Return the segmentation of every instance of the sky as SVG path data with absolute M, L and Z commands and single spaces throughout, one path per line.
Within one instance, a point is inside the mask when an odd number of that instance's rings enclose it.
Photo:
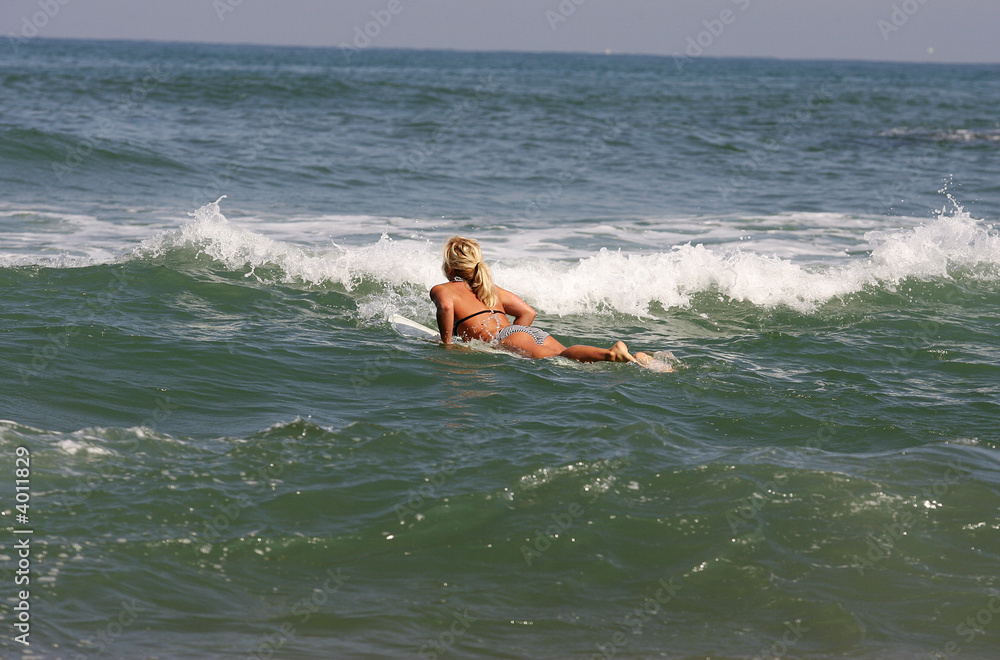
M 86 38 L 343 47 L 632 53 L 716 57 L 762 57 L 934 62 L 1000 62 L 1000 1 L 990 0 L 334 0 L 4 0 L 0 6 L 0 34 L 8 43 L 27 38 Z M 0 47 L 0 58 L 11 52 Z

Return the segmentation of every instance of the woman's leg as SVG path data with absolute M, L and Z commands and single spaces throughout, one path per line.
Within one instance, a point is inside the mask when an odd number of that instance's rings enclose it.
M 604 349 L 596 347 L 584 345 L 575 345 L 565 349 L 558 355 L 582 362 L 613 361 L 635 361 L 635 358 L 630 354 L 626 345 L 621 340 L 608 349 Z
M 629 352 L 625 343 L 621 341 L 614 344 L 610 349 L 606 349 L 585 345 L 575 345 L 567 348 L 551 336 L 547 336 L 543 345 L 538 345 L 530 335 L 522 332 L 516 332 L 511 334 L 501 342 L 500 346 L 506 349 L 530 358 L 538 359 L 559 356 L 566 357 L 580 362 L 623 361 L 631 362 L 637 360 Z

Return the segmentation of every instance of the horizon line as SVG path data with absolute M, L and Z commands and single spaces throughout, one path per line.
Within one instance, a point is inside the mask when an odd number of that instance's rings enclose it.
M 801 57 L 770 55 L 702 55 L 694 57 L 681 53 L 670 54 L 660 53 L 614 51 L 609 49 L 592 51 L 570 50 L 536 50 L 511 48 L 472 50 L 460 48 L 403 46 L 389 47 L 369 47 L 361 49 L 339 45 L 315 45 L 250 42 L 216 42 L 191 39 L 110 38 L 94 37 L 21 37 L 11 34 L 8 39 L 24 42 L 43 41 L 66 41 L 165 44 L 231 47 L 250 47 L 344 51 L 407 51 L 476 54 L 577 55 L 608 57 L 647 57 L 674 60 L 761 60 L 795 62 L 811 62 L 932 65 L 949 66 L 981 66 L 1000 65 L 1000 61 L 944 61 L 922 60 L 887 60 L 841 57 Z

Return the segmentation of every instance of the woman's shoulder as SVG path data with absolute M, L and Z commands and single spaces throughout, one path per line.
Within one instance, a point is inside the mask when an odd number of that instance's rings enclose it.
M 433 286 L 430 290 L 430 294 L 432 298 L 453 297 L 458 294 L 461 287 L 462 282 L 445 282 Z

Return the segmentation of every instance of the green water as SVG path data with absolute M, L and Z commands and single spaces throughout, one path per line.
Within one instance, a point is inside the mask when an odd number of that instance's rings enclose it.
M 2 462 L 4 656 L 32 658 L 297 658 L 338 657 L 653 658 L 994 658 L 1000 641 L 998 291 L 996 72 L 994 68 L 706 60 L 677 73 L 670 59 L 371 51 L 348 67 L 337 51 L 38 41 L 0 67 L 0 450 Z M 478 348 L 450 348 L 397 336 L 386 321 L 395 312 L 433 326 L 429 287 L 441 281 L 439 246 L 453 233 L 478 237 L 498 280 L 537 308 L 537 324 L 563 341 L 673 351 L 681 363 L 675 373 L 654 373 L 632 365 L 531 361 Z M 30 648 L 16 641 L 18 542 L 30 537 Z M 19 446 L 30 455 L 30 507 L 17 510 L 15 460 Z

